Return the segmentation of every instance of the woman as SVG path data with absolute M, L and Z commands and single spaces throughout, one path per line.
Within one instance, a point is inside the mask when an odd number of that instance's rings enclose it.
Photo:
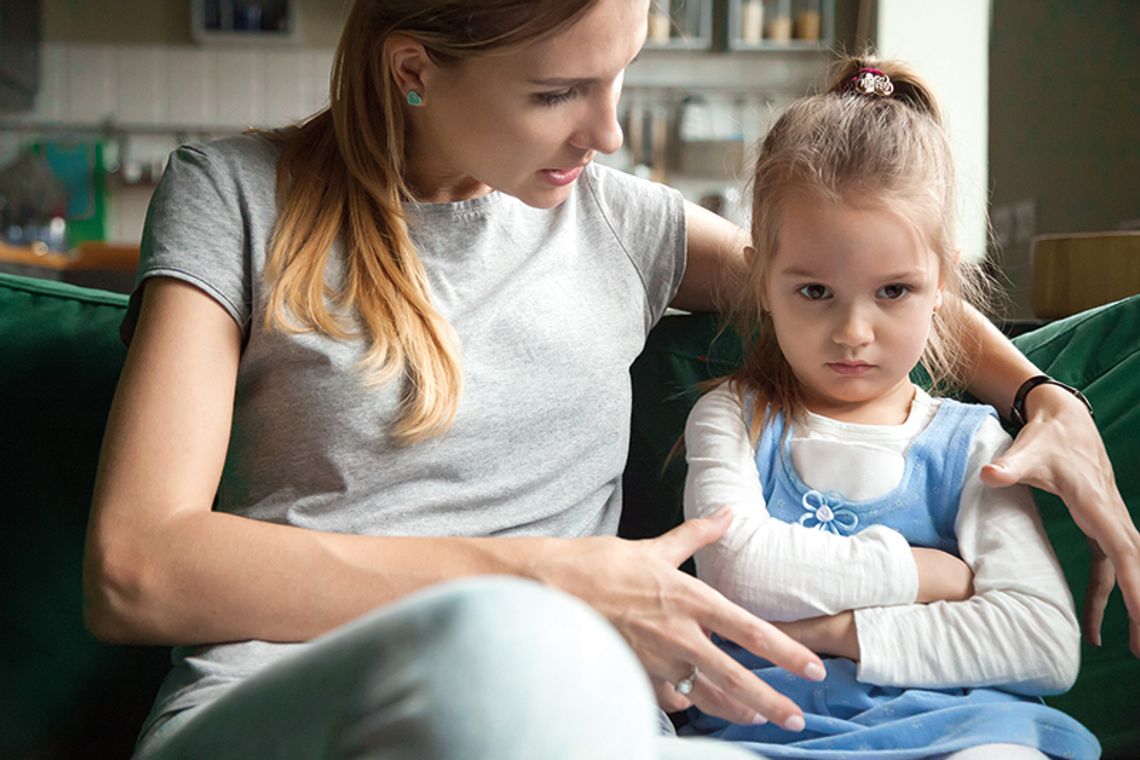
M 139 756 L 320 756 L 403 750 L 410 755 L 650 757 L 709 748 L 655 737 L 653 699 L 670 711 L 692 705 L 737 722 L 772 719 L 793 729 L 803 724 L 798 709 L 723 655 L 706 636 L 711 630 L 810 678 L 823 677 L 818 658 L 675 568 L 727 529 L 726 514 L 689 523 L 653 541 L 614 539 L 628 430 L 628 367 L 665 305 L 708 309 L 717 280 L 739 264 L 740 232 L 666 189 L 595 167 L 590 159 L 620 146 L 616 109 L 622 75 L 644 41 L 648 0 L 449 2 L 358 0 L 348 18 L 333 72 L 331 106 L 297 129 L 269 136 L 245 136 L 177 151 L 151 206 L 133 311 L 124 326 L 131 347 L 109 422 L 89 530 L 86 577 L 89 627 L 104 640 L 176 644 L 175 663 L 140 739 Z M 1056 485 L 1093 536 L 1118 549 L 1129 522 L 1088 495 L 1115 492 L 1103 449 L 1083 407 L 1047 385 L 1031 394 L 1023 445 L 1006 458 L 1005 478 L 1031 473 L 1043 482 L 1067 472 L 1049 451 L 1059 437 L 1098 466 L 1081 481 Z M 1004 408 L 1034 368 L 979 318 L 986 371 L 973 391 Z M 493 574 L 533 579 L 535 583 L 469 578 Z

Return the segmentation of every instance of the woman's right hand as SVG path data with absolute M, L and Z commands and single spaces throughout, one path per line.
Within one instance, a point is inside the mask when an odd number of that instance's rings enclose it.
M 819 657 L 772 626 L 748 613 L 702 582 L 676 569 L 699 549 L 717 540 L 731 524 L 731 510 L 725 508 L 709 517 L 690 520 L 657 538 L 635 541 L 604 537 L 573 540 L 567 550 L 548 553 L 531 568 L 537 579 L 582 598 L 608 619 L 630 644 L 650 676 L 662 708 L 671 713 L 695 705 L 706 712 L 740 724 L 772 721 L 793 731 L 803 729 L 803 711 L 721 650 L 710 639 L 710 632 L 730 640 L 788 670 L 811 680 L 821 680 L 826 675 Z M 692 674 L 694 666 L 700 670 L 689 695 L 679 694 L 673 685 Z

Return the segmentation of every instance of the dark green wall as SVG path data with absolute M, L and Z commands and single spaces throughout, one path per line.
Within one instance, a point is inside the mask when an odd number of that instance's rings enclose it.
M 993 0 L 993 25 L 991 41 L 989 147 L 991 206 L 1027 199 L 1035 199 L 1037 234 L 1116 229 L 1126 221 L 1140 219 L 1140 3 L 1136 0 Z M 1029 316 L 1029 245 L 1023 244 L 1007 247 L 1000 260 L 1012 282 L 1016 316 Z

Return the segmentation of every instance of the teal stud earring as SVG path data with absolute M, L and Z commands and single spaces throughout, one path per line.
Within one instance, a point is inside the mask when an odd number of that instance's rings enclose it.
M 421 95 L 416 90 L 409 90 L 406 96 L 406 100 L 408 104 L 414 107 L 419 107 L 423 105 L 424 101 Z

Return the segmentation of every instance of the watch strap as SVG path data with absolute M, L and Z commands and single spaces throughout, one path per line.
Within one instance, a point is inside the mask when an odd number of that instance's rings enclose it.
M 1094 416 L 1092 405 L 1080 390 L 1046 375 L 1042 374 L 1031 377 L 1020 385 L 1016 393 L 1010 411 L 1010 419 L 1018 430 L 1025 425 L 1028 420 L 1028 416 L 1025 411 L 1025 404 L 1028 393 L 1039 385 L 1046 384 L 1054 385 L 1063 389 L 1075 396 L 1084 404 L 1090 415 Z

